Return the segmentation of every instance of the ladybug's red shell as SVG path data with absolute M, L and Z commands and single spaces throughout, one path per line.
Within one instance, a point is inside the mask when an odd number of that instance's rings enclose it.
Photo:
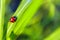
M 15 22 L 17 18 L 14 16 L 10 18 L 10 22 L 14 22 L 13 23 Z

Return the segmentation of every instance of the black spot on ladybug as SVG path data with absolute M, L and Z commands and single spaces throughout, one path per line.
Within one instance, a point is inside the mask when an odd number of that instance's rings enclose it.
M 14 23 L 17 19 L 17 18 L 18 17 L 14 16 L 10 18 L 10 22 Z

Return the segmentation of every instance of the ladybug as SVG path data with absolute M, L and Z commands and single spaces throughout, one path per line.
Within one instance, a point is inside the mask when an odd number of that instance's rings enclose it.
M 18 17 L 14 16 L 10 18 L 10 22 L 14 23 L 17 19 L 17 18 Z

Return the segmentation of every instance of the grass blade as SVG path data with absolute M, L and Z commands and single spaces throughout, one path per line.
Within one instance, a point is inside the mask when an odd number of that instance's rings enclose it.
M 18 24 L 18 22 L 20 18 L 20 15 L 21 17 L 23 13 L 30 4 L 32 2 L 29 0 L 22 0 L 21 4 L 19 6 L 13 16 L 16 16 L 18 18 L 17 21 L 14 23 L 9 22 L 8 24 L 7 31 L 7 37 L 10 36 L 10 35 L 16 24 L 17 22 Z
M 0 0 L 0 40 L 2 40 L 3 34 L 3 32 L 4 20 L 5 8 L 5 0 Z
M 43 0 L 33 0 L 32 4 L 31 4 L 24 14 L 22 16 L 20 19 L 20 20 L 17 24 L 14 30 L 14 33 L 17 35 L 21 34 L 21 33 L 24 29 L 28 23 L 35 14 L 35 13 L 43 2 Z M 17 26 L 18 26 L 18 27 L 17 28 Z
M 44 39 L 45 40 L 60 40 L 60 27 L 56 29 L 55 32 L 54 31 L 51 35 Z

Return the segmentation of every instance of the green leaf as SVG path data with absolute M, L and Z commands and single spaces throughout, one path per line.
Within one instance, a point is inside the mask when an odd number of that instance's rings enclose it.
M 20 20 L 15 27 L 13 32 L 17 35 L 20 35 L 23 31 L 24 29 L 31 19 L 35 14 L 35 13 L 41 5 L 43 2 L 43 0 L 32 0 L 32 3 L 24 13 L 20 19 Z
M 21 4 L 19 6 L 13 16 L 16 16 L 17 17 L 17 21 L 14 23 L 8 22 L 7 31 L 7 37 L 10 36 L 11 33 L 15 26 L 18 22 L 20 19 L 20 17 L 23 17 L 21 16 L 25 13 L 23 13 L 27 8 L 30 4 L 31 2 L 31 0 L 22 0 Z
M 54 31 L 54 32 L 44 39 L 45 40 L 60 40 L 60 27 L 58 28 Z
M 0 40 L 2 40 L 3 34 L 3 32 L 4 20 L 5 8 L 5 0 L 0 0 Z

